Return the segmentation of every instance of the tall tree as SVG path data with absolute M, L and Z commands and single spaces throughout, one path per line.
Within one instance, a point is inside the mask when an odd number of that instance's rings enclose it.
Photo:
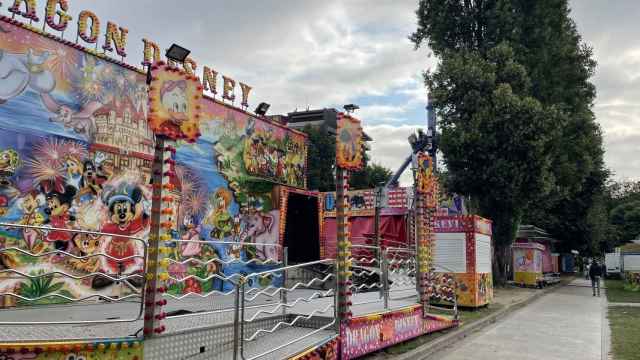
M 308 188 L 320 191 L 335 191 L 335 150 L 336 148 L 335 137 L 322 129 L 315 127 L 307 126 L 302 130 L 309 136 L 308 171 Z M 370 163 L 370 155 L 366 151 L 363 155 L 365 164 L 362 170 L 350 173 L 349 184 L 352 189 L 368 189 L 373 188 L 384 182 L 388 181 L 392 175 L 391 171 L 383 166 L 375 163 Z
M 543 108 L 539 102 L 530 96 L 530 83 L 525 68 L 514 61 L 512 49 L 506 44 L 501 44 L 487 53 L 486 59 L 475 52 L 465 51 L 448 51 L 443 54 L 441 63 L 436 72 L 427 74 L 426 81 L 431 91 L 431 98 L 441 117 L 441 148 L 445 156 L 448 172 L 448 188 L 458 193 L 467 194 L 479 200 L 480 214 L 493 220 L 497 266 L 496 274 L 504 280 L 509 249 L 527 205 L 549 190 L 551 183 L 551 161 L 550 144 L 557 135 L 555 124 L 565 121 L 558 111 Z
M 584 247 L 602 232 L 602 221 L 596 221 L 595 200 L 607 177 L 602 158 L 602 136 L 591 109 L 595 95 L 595 88 L 589 81 L 595 67 L 590 48 L 583 44 L 574 22 L 569 17 L 569 8 L 566 0 L 421 0 L 418 9 L 418 28 L 411 38 L 417 47 L 427 44 L 442 61 L 436 72 L 425 74 L 432 98 L 438 98 L 437 110 L 448 130 L 443 131 L 443 149 L 453 191 L 475 195 L 484 214 L 493 217 L 496 233 L 497 250 L 511 243 L 518 225 L 523 218 L 550 227 L 553 235 L 570 240 L 565 247 L 572 247 L 571 240 Z M 511 149 L 508 129 L 490 127 L 498 121 L 490 116 L 506 117 L 516 139 L 529 131 L 546 145 L 538 168 L 542 172 L 530 174 L 541 178 L 530 187 L 535 193 L 525 194 L 515 206 L 511 205 L 524 187 L 517 184 L 523 175 L 517 172 L 536 169 L 536 165 L 526 164 L 527 159 Z M 499 83 L 510 84 L 513 94 L 521 99 L 535 99 L 535 108 L 548 118 L 538 124 L 526 124 L 510 116 L 513 106 L 498 112 L 500 102 L 494 96 L 479 100 L 473 99 Z M 495 63 L 495 52 L 501 48 L 510 48 L 511 55 L 504 58 L 514 65 L 504 69 L 500 80 L 494 67 L 468 66 L 460 59 L 477 57 L 486 63 Z M 477 164 L 486 164 L 490 174 L 480 175 L 480 179 L 490 178 L 486 182 L 469 187 L 464 186 L 484 170 Z M 490 162 L 501 159 L 510 166 L 499 170 Z M 546 120 L 553 120 L 553 129 L 548 129 Z M 524 148 L 536 147 L 532 144 L 517 143 Z M 498 256 L 499 262 L 504 263 L 509 259 Z M 464 66 L 452 66 L 456 61 Z M 479 156 L 478 151 L 489 151 Z M 474 147 L 456 148 L 465 145 Z
M 393 174 L 390 169 L 378 164 L 375 163 L 371 164 L 367 164 L 365 168 L 361 171 L 352 173 L 350 177 L 350 188 L 355 190 L 360 189 L 371 189 L 386 183 L 386 182 L 390 180 Z
M 307 172 L 308 186 L 309 189 L 321 191 L 335 191 L 335 150 L 336 152 L 335 138 L 329 135 L 321 129 L 315 127 L 307 126 L 303 130 L 308 136 L 309 143 L 308 152 Z

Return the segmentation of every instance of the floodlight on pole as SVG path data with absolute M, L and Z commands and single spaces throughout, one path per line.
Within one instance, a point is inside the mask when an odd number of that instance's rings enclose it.
M 263 102 L 261 102 L 257 107 L 254 112 L 255 113 L 258 115 L 263 116 L 265 116 L 267 112 L 270 107 L 270 104 Z
M 165 55 L 169 59 L 179 63 L 184 63 L 191 51 L 183 47 L 176 44 L 172 44 L 168 50 L 167 50 Z
M 347 104 L 343 106 L 343 107 L 347 113 L 352 113 L 356 110 L 360 109 L 360 107 L 358 105 L 354 104 Z

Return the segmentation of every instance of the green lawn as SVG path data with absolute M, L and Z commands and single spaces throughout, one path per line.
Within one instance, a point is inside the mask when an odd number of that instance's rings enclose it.
M 611 307 L 608 311 L 608 315 L 611 331 L 611 337 L 613 357 L 616 360 L 634 360 L 639 358 L 640 354 L 640 307 Z
M 636 303 L 640 303 L 640 291 L 632 291 L 627 288 L 625 290 L 625 282 L 622 280 L 604 280 L 607 288 L 606 292 L 607 298 L 609 302 L 619 302 Z
M 401 343 L 382 350 L 378 353 L 376 358 L 380 357 L 380 355 L 388 355 L 383 358 L 393 358 L 393 355 L 404 353 L 412 350 L 424 344 L 440 337 L 453 329 L 450 329 L 421 336 Z M 503 308 L 505 305 L 497 304 L 491 304 L 488 306 L 476 309 L 469 309 L 459 310 L 460 318 L 463 323 L 463 327 L 468 325 L 485 317 Z M 435 309 L 429 313 L 438 314 L 452 315 L 450 312 L 441 312 Z

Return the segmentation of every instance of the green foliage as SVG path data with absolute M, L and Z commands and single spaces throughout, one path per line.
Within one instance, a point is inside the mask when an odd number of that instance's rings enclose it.
M 309 135 L 308 166 L 308 188 L 313 190 L 326 191 L 335 191 L 335 150 L 336 146 L 335 141 L 335 137 L 322 130 L 311 126 L 307 126 L 302 130 Z M 352 172 L 350 176 L 349 183 L 351 189 L 369 189 L 389 180 L 392 175 L 391 171 L 383 166 L 375 163 L 369 165 L 369 155 L 365 151 L 364 158 L 365 167 L 360 171 Z
M 375 163 L 366 165 L 362 171 L 352 173 L 349 180 L 350 188 L 354 190 L 363 189 L 371 189 L 386 183 L 392 177 L 393 173 L 387 168 L 381 165 Z
M 303 130 L 308 136 L 309 145 L 308 150 L 308 163 L 307 168 L 308 184 L 308 188 L 312 190 L 327 191 L 335 191 L 335 177 L 334 173 L 335 167 L 335 155 L 336 146 L 334 137 L 327 134 L 324 130 L 309 126 L 306 126 Z
M 620 231 L 620 240 L 625 241 L 640 238 L 640 201 L 630 201 L 617 206 L 611 210 L 610 217 L 611 224 L 617 227 Z
M 544 228 L 562 241 L 561 247 L 597 252 L 601 242 L 607 238 L 606 199 L 601 196 L 608 173 L 604 168 L 601 132 L 591 108 L 595 97 L 595 87 L 589 82 L 596 65 L 590 48 L 584 44 L 569 13 L 567 0 L 512 1 L 506 0 L 466 1 L 450 0 L 421 0 L 417 11 L 418 28 L 411 38 L 416 47 L 426 44 L 442 60 L 436 71 L 425 75 L 431 98 L 443 124 L 441 148 L 449 171 L 447 185 L 451 191 L 470 195 L 478 201 L 481 214 L 493 219 L 499 263 L 508 261 L 508 253 L 498 248 L 510 245 L 521 220 Z
M 21 284 L 20 291 L 20 295 L 32 299 L 44 297 L 38 300 L 32 301 L 18 299 L 18 305 L 38 305 L 56 303 L 65 303 L 70 301 L 57 297 L 45 296 L 57 293 L 70 297 L 74 297 L 67 291 L 62 289 L 64 285 L 64 282 L 53 282 L 54 278 L 53 274 L 47 275 L 35 278 L 31 278 L 26 282 Z M 44 271 L 30 273 L 32 276 L 44 274 Z
M 550 143 L 558 136 L 556 125 L 565 121 L 555 108 L 545 108 L 535 99 L 529 96 L 530 81 L 524 68 L 513 60 L 513 51 L 505 42 L 490 51 L 485 59 L 475 52 L 462 51 L 446 52 L 437 71 L 426 75 L 426 82 L 431 92 L 431 99 L 441 118 L 441 148 L 445 156 L 448 171 L 447 188 L 459 193 L 468 194 L 479 199 L 481 214 L 494 220 L 496 225 L 495 234 L 497 243 L 503 247 L 510 244 L 517 228 L 518 221 L 526 205 L 549 191 L 552 181 Z

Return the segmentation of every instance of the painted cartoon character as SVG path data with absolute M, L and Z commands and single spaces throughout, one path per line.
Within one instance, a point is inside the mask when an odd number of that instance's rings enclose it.
M 0 185 L 7 185 L 9 182 L 8 178 L 14 175 L 15 172 L 20 163 L 19 154 L 15 150 L 11 149 L 7 149 L 0 152 Z
M 79 110 L 75 110 L 66 105 L 58 103 L 49 93 L 41 93 L 41 100 L 45 108 L 54 114 L 48 121 L 60 124 L 66 129 L 70 129 L 79 134 L 85 135 L 88 140 L 92 140 L 96 132 L 96 128 L 95 119 L 93 114 L 103 105 L 96 101 L 91 101 L 86 104 Z
M 56 84 L 53 74 L 43 66 L 50 55 L 46 50 L 37 55 L 32 48 L 25 53 L 21 54 L 10 53 L 0 49 L 0 81 L 0 104 L 4 103 L 22 94 L 28 88 L 40 94 L 50 92 L 55 88 Z
M 6 215 L 10 207 L 12 202 L 19 194 L 19 192 L 10 179 L 15 173 L 21 163 L 19 155 L 14 149 L 7 149 L 0 152 L 0 217 Z
M 78 233 L 73 235 L 73 242 L 80 256 L 86 256 L 96 254 L 100 249 L 100 237 L 101 236 L 83 233 Z M 68 266 L 77 271 L 88 273 L 98 272 L 100 265 L 100 257 L 89 257 L 82 259 L 69 258 L 66 262 Z
M 71 224 L 75 221 L 75 217 L 69 213 L 72 200 L 76 194 L 76 190 L 73 186 L 67 185 L 61 189 L 58 185 L 46 193 L 46 207 L 44 213 L 48 216 L 44 223 L 56 228 L 63 229 L 67 229 L 71 228 Z M 65 251 L 69 250 L 71 243 L 72 233 L 64 230 L 51 230 L 45 237 L 45 241 L 54 244 L 55 249 Z
M 200 240 L 200 222 L 199 218 L 195 215 L 190 214 L 186 214 L 183 221 L 183 228 L 184 232 L 180 239 L 184 240 Z M 196 256 L 200 254 L 202 249 L 202 243 L 194 242 L 190 242 L 188 243 L 182 243 L 181 248 L 181 255 L 184 257 L 191 257 Z
M 262 213 L 255 211 L 247 215 L 243 216 L 243 222 L 246 226 L 239 236 L 240 242 L 250 242 L 255 244 L 258 257 L 263 260 L 271 259 L 277 261 L 278 257 L 277 248 L 273 245 L 277 244 L 278 238 L 277 224 L 279 219 L 279 210 L 274 210 L 268 213 Z
M 210 236 L 215 239 L 223 239 L 233 234 L 233 219 L 229 212 L 229 206 L 231 205 L 232 195 L 230 191 L 221 187 L 214 194 L 212 198 L 212 207 L 206 219 L 206 223 L 213 226 Z
M 102 184 L 107 180 L 103 177 L 98 175 L 97 169 L 94 164 L 91 160 L 85 160 L 83 163 L 82 173 L 82 177 L 79 184 L 80 188 L 79 195 L 78 193 L 80 202 L 84 202 L 89 201 L 100 195 L 102 191 Z
M 74 156 L 70 155 L 66 155 L 64 159 L 64 166 L 66 173 L 66 178 L 67 184 L 72 186 L 77 189 L 80 189 L 80 184 L 82 180 L 83 172 L 83 165 L 80 159 Z
M 186 95 L 187 84 L 185 80 L 171 81 L 170 80 L 164 82 L 160 91 L 161 102 L 169 114 L 171 122 L 176 125 L 179 126 L 188 119 L 187 115 L 188 109 L 187 93 Z
M 110 222 L 106 224 L 102 227 L 102 232 L 113 234 L 117 236 L 112 236 L 106 247 L 106 253 L 117 259 L 107 259 L 106 263 L 109 271 L 113 273 L 125 273 L 135 267 L 136 263 L 136 259 L 132 258 L 124 260 L 115 260 L 133 256 L 137 254 L 135 243 L 133 240 L 123 237 L 118 237 L 117 235 L 133 236 L 143 231 L 149 225 L 149 216 L 143 211 L 141 202 L 143 195 L 142 191 L 138 186 L 126 184 L 122 184 L 116 189 L 105 191 L 103 198 L 104 202 L 108 205 L 110 217 Z M 142 285 L 142 281 L 137 278 L 131 278 L 129 282 L 134 286 L 138 287 Z
M 40 213 L 39 208 L 45 205 L 46 201 L 44 195 L 40 194 L 36 190 L 29 192 L 20 199 L 18 205 L 23 214 L 19 222 L 22 225 L 26 225 L 39 226 L 43 224 L 45 220 L 44 216 Z M 23 237 L 27 245 L 27 249 L 31 251 L 42 236 L 42 232 L 39 229 L 27 228 L 22 229 Z

